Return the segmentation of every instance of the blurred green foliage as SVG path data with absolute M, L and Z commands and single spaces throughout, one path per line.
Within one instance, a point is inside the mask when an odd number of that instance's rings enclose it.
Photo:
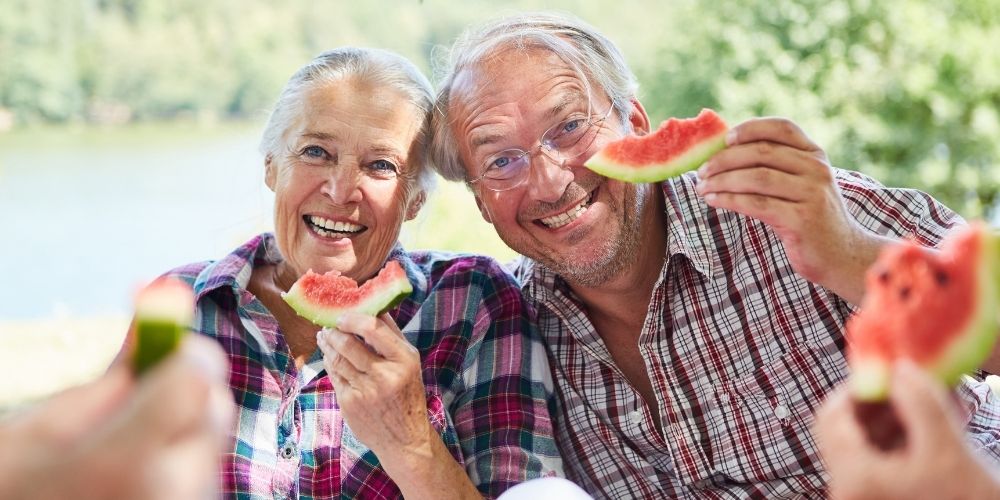
M 555 9 L 573 12 L 598 27 L 620 45 L 641 80 L 640 97 L 654 119 L 695 114 L 702 107 L 715 107 L 733 123 L 757 115 L 784 115 L 796 121 L 826 150 L 835 165 L 864 171 L 890 185 L 923 188 L 967 216 L 982 216 L 1000 201 L 1000 0 L 694 0 L 589 2 L 526 0 L 509 2 L 426 0 L 382 2 L 227 0 L 5 0 L 0 3 L 0 129 L 5 115 L 18 127 L 44 122 L 111 123 L 181 119 L 261 119 L 286 78 L 299 66 L 321 50 L 343 44 L 378 46 L 401 52 L 429 71 L 435 47 L 445 45 L 467 24 L 515 10 Z

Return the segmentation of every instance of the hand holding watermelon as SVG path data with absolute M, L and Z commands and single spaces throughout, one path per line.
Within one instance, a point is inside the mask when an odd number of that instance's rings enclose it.
M 426 396 L 422 378 L 419 353 L 404 337 L 389 315 L 384 314 L 377 318 L 361 314 L 346 313 L 341 317 L 337 329 L 323 329 L 317 335 L 318 345 L 324 355 L 324 365 L 334 387 L 338 403 L 345 419 L 351 430 L 360 441 L 373 450 L 392 477 L 397 478 L 396 473 L 405 475 L 413 473 L 410 460 L 426 450 L 447 455 L 447 451 L 428 420 Z
M 826 287 L 852 303 L 858 303 L 864 294 L 863 278 L 864 272 L 888 240 L 865 230 L 849 214 L 824 151 L 817 145 L 793 122 L 778 118 L 761 118 L 747 121 L 731 129 L 727 137 L 727 147 L 708 160 L 698 171 L 699 179 L 697 190 L 710 206 L 734 211 L 759 220 L 771 227 L 781 241 L 794 270 L 808 280 Z
M 830 497 L 858 499 L 910 498 L 1000 498 L 1000 485 L 976 458 L 974 452 L 966 445 L 954 403 L 940 384 L 911 363 L 900 363 L 894 370 L 890 394 L 893 420 L 889 425 L 897 430 L 892 447 L 871 440 L 872 421 L 859 419 L 857 404 L 848 387 L 843 387 L 832 393 L 817 413 L 815 432 L 830 478 Z

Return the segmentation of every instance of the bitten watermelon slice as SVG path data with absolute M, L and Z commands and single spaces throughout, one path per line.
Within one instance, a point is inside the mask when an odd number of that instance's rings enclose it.
M 635 183 L 657 182 L 696 169 L 713 155 L 725 147 L 725 137 L 729 127 L 713 110 L 703 109 L 697 117 L 688 119 L 671 118 L 663 122 L 655 132 L 642 136 L 629 136 L 606 145 L 585 163 L 586 167 L 607 177 Z
M 195 298 L 191 287 L 179 279 L 168 277 L 162 277 L 152 282 L 137 294 L 135 304 L 135 336 L 136 342 L 132 360 L 134 369 L 137 374 L 143 373 L 176 349 L 181 339 L 189 329 L 193 320 Z
M 1000 239 L 983 224 L 974 224 L 951 233 L 937 253 L 909 241 L 886 248 L 866 276 L 866 293 L 859 312 L 849 320 L 846 327 L 849 345 L 848 357 L 851 368 L 850 384 L 857 400 L 872 402 L 887 399 L 892 362 L 900 358 L 909 358 L 947 385 L 955 385 L 962 374 L 976 369 L 989 355 L 1000 331 L 998 312 L 1000 304 Z
M 342 276 L 336 271 L 331 271 L 321 275 L 310 270 L 296 281 L 287 293 L 283 293 L 282 297 L 299 315 L 320 326 L 335 328 L 341 315 L 347 312 L 353 312 L 375 316 L 394 307 L 412 292 L 412 287 L 403 269 L 397 261 L 389 261 L 378 274 L 360 286 L 352 279 Z

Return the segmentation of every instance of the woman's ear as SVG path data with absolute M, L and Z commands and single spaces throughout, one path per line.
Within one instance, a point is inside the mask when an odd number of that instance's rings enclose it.
M 426 200 L 426 191 L 421 190 L 414 195 L 407 206 L 405 221 L 413 220 L 418 214 L 423 205 Z
M 276 167 L 274 163 L 272 154 L 268 153 L 265 157 L 265 183 L 269 189 L 273 192 L 275 191 L 276 177 L 277 176 Z

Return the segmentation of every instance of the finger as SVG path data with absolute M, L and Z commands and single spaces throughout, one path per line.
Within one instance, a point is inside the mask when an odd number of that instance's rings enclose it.
M 732 146 L 760 141 L 767 141 L 786 145 L 800 150 L 817 152 L 821 150 L 804 132 L 799 126 L 790 120 L 778 117 L 752 118 L 730 129 L 726 139 L 727 146 Z
M 784 228 L 789 226 L 790 217 L 796 212 L 798 203 L 767 196 L 755 194 L 725 193 L 709 193 L 704 196 L 705 203 L 715 208 L 731 210 L 759 220 L 766 224 L 775 228 Z
M 831 393 L 817 412 L 815 422 L 816 436 L 820 446 L 822 455 L 830 462 L 841 464 L 844 459 L 850 460 L 850 457 L 870 450 L 869 446 L 864 437 L 863 431 L 855 417 L 852 400 L 846 386 L 838 389 Z
M 372 346 L 381 356 L 387 359 L 396 361 L 412 357 L 416 351 L 414 347 L 408 343 L 392 319 L 387 315 L 377 318 L 355 314 L 345 314 L 341 317 L 339 326 L 343 326 L 363 338 L 365 342 Z
M 332 375 L 334 374 L 348 381 L 354 386 L 361 386 L 363 378 L 367 377 L 367 373 L 360 370 L 347 359 L 336 351 L 336 349 L 331 348 L 324 352 L 324 365 L 328 373 Z
M 890 399 L 903 426 L 906 430 L 908 440 L 917 448 L 928 449 L 936 449 L 940 440 L 956 436 L 961 428 L 944 387 L 908 360 L 902 360 L 895 366 L 890 393 Z
M 764 166 L 757 166 L 748 168 L 726 171 L 698 181 L 696 185 L 696 191 L 700 194 L 705 195 L 711 193 L 731 193 L 754 194 L 790 201 L 805 201 L 810 190 L 811 183 L 805 178 Z
M 379 355 L 375 353 L 361 340 L 352 333 L 342 331 L 338 329 L 323 329 L 317 338 L 319 343 L 325 343 L 326 348 L 342 360 L 351 364 L 357 371 L 365 373 L 371 371 L 372 365 L 378 360 Z M 320 344 L 321 352 L 325 345 Z M 324 355 L 328 354 L 324 350 Z
M 814 152 L 810 152 L 767 141 L 759 141 L 729 147 L 715 154 L 698 169 L 698 176 L 700 180 L 708 179 L 717 174 L 729 171 L 760 166 L 767 166 L 790 174 L 805 175 L 819 168 L 828 168 Z

